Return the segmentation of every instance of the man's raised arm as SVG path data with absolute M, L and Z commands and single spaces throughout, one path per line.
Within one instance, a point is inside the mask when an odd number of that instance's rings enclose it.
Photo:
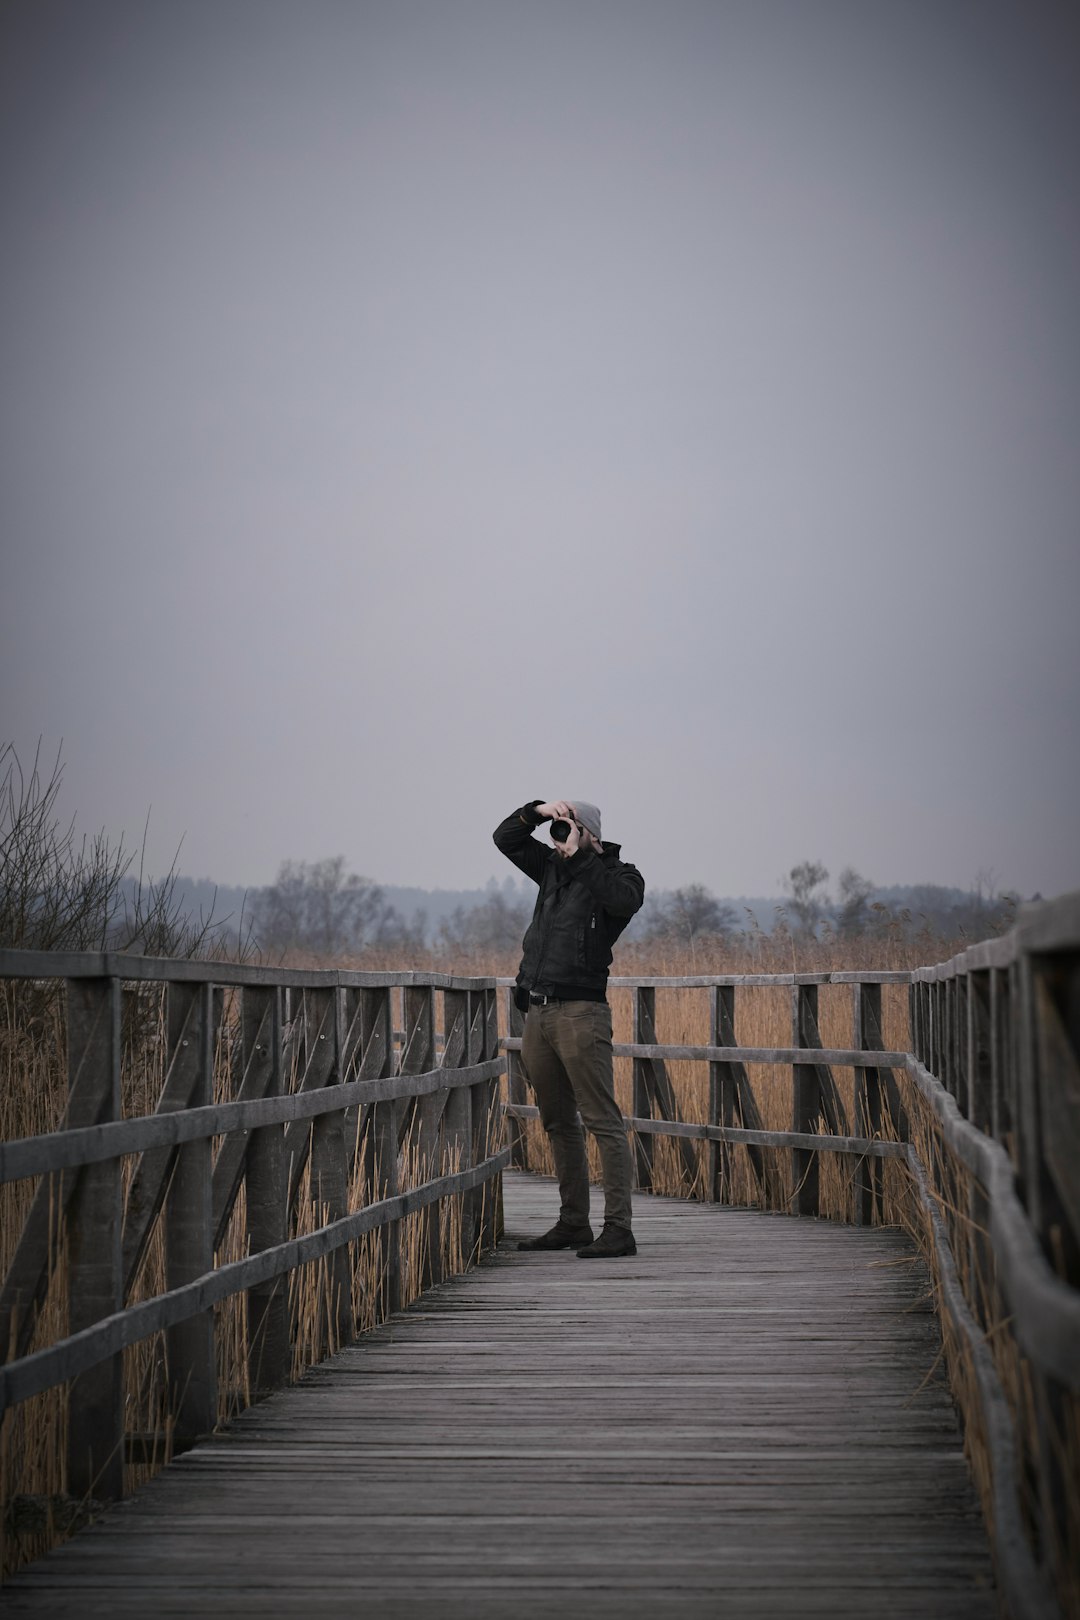
M 550 809 L 542 800 L 535 800 L 515 811 L 498 825 L 493 834 L 494 843 L 503 855 L 535 882 L 539 883 L 549 857 L 546 849 L 532 835 L 536 828 L 552 815 L 539 813 Z

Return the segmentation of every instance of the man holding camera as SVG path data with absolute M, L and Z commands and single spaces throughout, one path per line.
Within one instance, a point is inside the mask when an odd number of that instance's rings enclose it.
M 529 803 L 500 823 L 493 836 L 498 849 L 540 887 L 532 920 L 525 934 L 515 996 L 519 1009 L 527 1011 L 521 1057 L 551 1144 L 561 1195 L 560 1219 L 548 1232 L 517 1245 L 524 1250 L 576 1249 L 579 1258 L 610 1258 L 636 1254 L 631 1211 L 631 1158 L 621 1111 L 614 1097 L 611 1014 L 605 997 L 613 944 L 644 900 L 644 882 L 636 867 L 621 860 L 619 845 L 602 842 L 600 809 L 580 799 Z M 596 1139 L 600 1154 L 605 1200 L 604 1229 L 595 1241 L 589 1221 L 589 1180 L 582 1121 Z M 553 848 L 540 843 L 532 833 L 550 820 Z

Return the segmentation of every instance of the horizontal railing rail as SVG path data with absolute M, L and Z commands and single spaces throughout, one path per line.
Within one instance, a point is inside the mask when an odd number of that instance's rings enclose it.
M 496 986 L 494 979 L 432 973 L 314 972 L 126 957 L 0 951 L 6 1069 L 29 1117 L 43 1075 L 63 1094 L 62 1119 L 0 1143 L 0 1196 L 4 1196 L 6 1264 L 0 1294 L 0 1410 L 9 1424 L 35 1398 L 66 1388 L 66 1445 L 59 1469 L 69 1497 L 110 1499 L 123 1495 L 127 1452 L 147 1452 L 147 1413 L 132 1427 L 133 1382 L 165 1391 L 156 1418 L 161 1454 L 171 1454 L 214 1426 L 219 1414 L 218 1374 L 227 1363 L 241 1403 L 271 1390 L 375 1320 L 495 1244 L 501 1220 L 500 1177 L 510 1155 L 501 1143 Z M 124 1357 L 141 1345 L 144 1362 L 137 1377 Z M 307 1290 L 296 1280 L 311 1267 L 321 1268 Z M 240 1341 L 239 1352 L 222 1342 L 226 1330 Z

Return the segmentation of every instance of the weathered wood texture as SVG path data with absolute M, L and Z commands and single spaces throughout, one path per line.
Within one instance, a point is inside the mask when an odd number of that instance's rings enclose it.
M 729 1617 L 879 1616 L 886 1620 L 990 1620 L 995 1611 L 987 1539 L 968 1479 L 951 1403 L 933 1371 L 940 1344 L 924 1269 L 901 1234 L 653 1198 L 636 1199 L 637 1258 L 583 1263 L 571 1254 L 518 1254 L 512 1241 L 546 1224 L 558 1205 L 551 1182 L 507 1177 L 507 1239 L 494 1260 L 455 1280 L 188 1453 L 131 1501 L 16 1578 L 3 1594 L 10 1615 L 450 1616 Z
M 494 985 L 488 979 L 439 983 L 451 1012 L 441 1064 L 436 1061 L 435 986 L 403 974 L 401 991 L 408 1023 L 399 1071 L 394 1057 L 392 984 L 339 985 L 335 974 L 296 987 L 289 976 L 232 990 L 229 1022 L 216 964 L 164 984 L 164 1079 L 152 1113 L 121 1119 L 121 980 L 76 974 L 66 985 L 68 1100 L 61 1130 L 0 1146 L 0 1182 L 44 1173 L 0 1291 L 0 1320 L 9 1354 L 0 1367 L 0 1413 L 55 1385 L 67 1383 L 65 1480 L 73 1498 L 114 1499 L 123 1494 L 126 1428 L 121 1352 L 153 1334 L 163 1334 L 166 1404 L 173 1447 L 181 1449 L 212 1428 L 216 1418 L 219 1306 L 232 1295 L 246 1291 L 250 1307 L 246 1352 L 251 1390 L 263 1394 L 287 1378 L 294 1350 L 312 1361 L 354 1336 L 352 1242 L 385 1225 L 385 1271 L 378 1284 L 386 1309 L 401 1304 L 398 1234 L 403 1217 L 421 1209 L 430 1240 L 423 1283 L 439 1279 L 446 1263 L 441 1201 L 460 1194 L 475 1210 L 469 1253 L 494 1244 L 499 1197 L 484 1183 L 497 1179 L 508 1156 L 499 1147 L 497 1034 Z M 316 1316 L 303 1343 L 289 1303 L 288 1273 L 315 1260 L 324 1263 Z M 60 1279 L 70 1330 L 30 1352 L 35 1320 L 59 1254 L 67 1258 Z M 132 1300 L 152 1235 L 161 1227 L 164 1287 Z M 244 1179 L 247 1255 L 235 1259 L 219 1252 Z M 448 1163 L 443 1117 L 452 1094 L 468 1099 L 456 1109 L 453 1166 Z M 124 1208 L 122 1155 L 138 1154 Z M 46 953 L 37 957 L 40 978 L 64 960 Z M 416 1129 L 402 1154 L 403 1128 L 412 1122 Z M 351 1174 L 359 1151 L 365 1173 L 358 1180 Z M 465 1015 L 476 1007 L 475 1039 Z

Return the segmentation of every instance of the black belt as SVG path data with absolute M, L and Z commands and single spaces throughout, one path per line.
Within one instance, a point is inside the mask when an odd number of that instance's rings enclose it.
M 530 1004 L 536 1005 L 559 1004 L 571 998 L 565 998 L 546 995 L 542 995 L 530 992 L 529 997 Z

